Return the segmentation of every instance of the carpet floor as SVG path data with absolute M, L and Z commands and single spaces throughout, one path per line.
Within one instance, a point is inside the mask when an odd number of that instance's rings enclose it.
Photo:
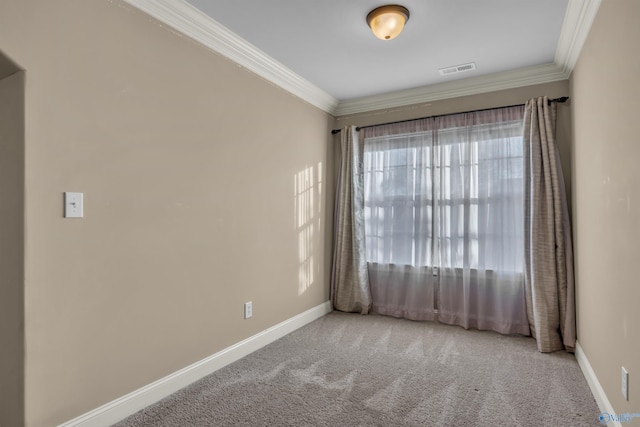
M 117 423 L 116 427 L 190 426 L 597 426 L 599 410 L 574 356 L 564 352 L 540 354 L 533 339 L 519 336 L 505 336 L 491 332 L 466 330 L 433 322 L 418 322 L 373 315 L 368 316 L 333 312 Z

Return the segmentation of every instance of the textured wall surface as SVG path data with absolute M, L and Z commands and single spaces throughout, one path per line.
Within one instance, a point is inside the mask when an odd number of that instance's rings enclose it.
M 0 3 L 0 49 L 26 70 L 26 237 L 25 241 L 26 425 L 51 426 L 73 418 L 150 383 L 327 300 L 331 210 L 327 208 L 334 185 L 325 171 L 332 156 L 329 131 L 334 118 L 159 23 L 121 1 L 34 1 L 10 0 Z M 64 191 L 84 192 L 84 219 L 63 219 L 62 204 Z M 243 302 L 253 300 L 254 318 L 243 320 Z
M 19 426 L 23 424 L 24 404 L 24 278 L 24 73 L 18 72 L 0 80 L 0 315 L 0 425 Z M 4 59 L 0 53 L 0 64 Z
M 640 305 L 640 289 L 637 270 L 640 251 L 640 140 L 638 132 L 640 58 L 637 53 L 640 28 L 637 24 L 640 13 L 640 2 L 633 0 L 604 0 L 601 5 L 571 78 L 572 96 L 574 203 L 573 207 L 577 284 L 578 339 L 616 413 L 640 413 Z M 623 365 L 630 373 L 630 401 L 624 401 L 621 391 L 621 369 Z M 636 418 L 633 425 L 640 425 L 640 418 Z

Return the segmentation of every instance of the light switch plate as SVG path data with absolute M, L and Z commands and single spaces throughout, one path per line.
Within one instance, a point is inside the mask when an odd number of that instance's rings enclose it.
M 83 193 L 79 192 L 64 192 L 64 218 L 83 218 Z
M 251 301 L 244 303 L 244 318 L 247 319 L 252 317 L 252 303 Z
M 629 399 L 629 394 L 628 396 L 629 388 L 629 374 L 627 370 L 623 367 L 621 369 L 621 390 L 624 397 L 627 402 Z

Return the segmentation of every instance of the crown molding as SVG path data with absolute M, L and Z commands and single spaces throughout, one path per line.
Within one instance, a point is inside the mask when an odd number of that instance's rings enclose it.
M 554 60 L 555 64 L 569 77 L 574 68 L 600 6 L 602 0 L 569 0 Z
M 555 64 L 546 64 L 516 70 L 463 79 L 406 90 L 345 101 L 340 103 L 336 112 L 336 116 L 340 116 L 382 109 L 399 107 L 433 101 L 496 91 L 562 80 L 567 78 L 566 74 Z
M 341 102 L 338 106 L 335 115 L 339 116 L 389 108 L 395 108 L 415 104 L 450 98 L 477 94 L 568 79 L 578 59 L 579 55 L 588 35 L 602 0 L 569 0 L 566 11 L 553 64 L 548 64 L 482 76 L 469 78 L 396 92 L 349 100 Z
M 575 65 L 602 0 L 569 0 L 553 64 L 548 64 L 458 80 L 379 95 L 340 101 L 283 65 L 188 3 L 184 0 L 123 0 L 174 29 L 235 62 L 303 100 L 332 115 L 339 116 L 397 107 L 450 98 L 477 94 L 568 79 Z
M 224 56 L 305 101 L 330 114 L 334 114 L 339 102 L 337 99 L 297 74 L 214 20 L 210 17 L 183 0 L 123 0 L 127 3 L 218 53 Z

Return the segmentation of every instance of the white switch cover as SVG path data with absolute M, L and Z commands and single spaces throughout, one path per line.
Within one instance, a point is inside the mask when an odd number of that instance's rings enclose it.
M 83 218 L 83 193 L 79 192 L 64 192 L 64 218 Z
M 252 317 L 252 302 L 250 301 L 251 302 L 246 302 L 244 305 L 244 318 L 247 319 Z
M 621 369 L 621 387 L 622 393 L 624 397 L 627 402 L 629 399 L 629 374 L 627 370 L 623 367 Z

